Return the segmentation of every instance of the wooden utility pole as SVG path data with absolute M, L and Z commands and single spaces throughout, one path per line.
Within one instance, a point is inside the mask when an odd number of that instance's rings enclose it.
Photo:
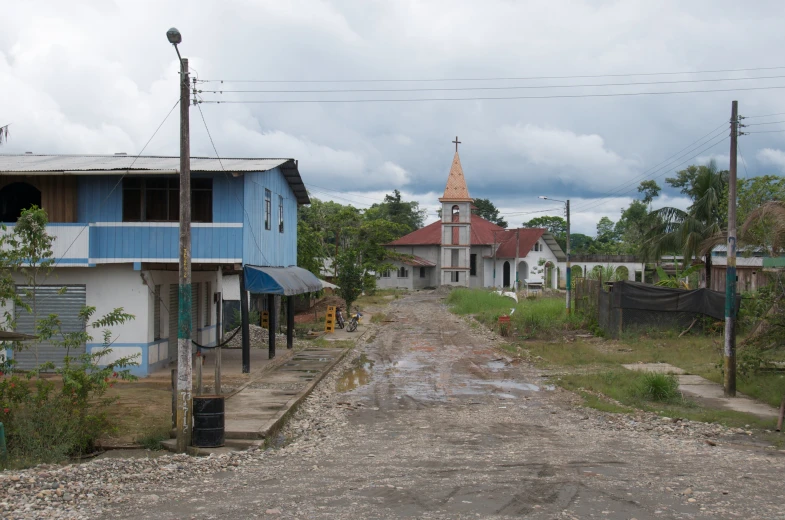
M 570 202 L 568 198 L 566 202 L 566 310 L 568 317 L 571 313 L 571 260 L 570 255 L 571 251 L 570 238 Z
M 178 315 L 178 348 L 176 442 L 177 452 L 184 453 L 191 442 L 192 416 L 192 349 L 191 336 L 192 322 L 191 309 L 192 301 L 191 282 L 191 207 L 190 186 L 189 93 L 188 59 L 181 59 L 180 110 L 181 117 L 180 134 L 179 212 L 179 260 Z
M 729 182 L 727 254 L 726 278 L 725 313 L 724 362 L 724 392 L 727 397 L 734 397 L 736 393 L 736 257 L 736 207 L 737 151 L 738 123 L 738 102 L 733 100 L 732 105 L 730 141 L 730 163 Z

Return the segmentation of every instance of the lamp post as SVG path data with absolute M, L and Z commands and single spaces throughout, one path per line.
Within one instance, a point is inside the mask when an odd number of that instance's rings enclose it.
M 571 270 L 570 247 L 570 203 L 569 199 L 565 201 L 551 198 L 546 196 L 538 196 L 541 199 L 564 203 L 566 208 L 566 309 L 567 315 L 571 315 Z
M 177 360 L 176 431 L 176 444 L 177 452 L 184 453 L 191 442 L 192 418 L 192 350 L 191 336 L 192 324 L 191 307 L 192 303 L 191 278 L 191 215 L 190 192 L 189 88 L 188 60 L 181 57 L 177 46 L 183 39 L 177 28 L 170 28 L 167 32 L 167 39 L 175 48 L 180 64 L 180 111 L 181 115 L 180 132 L 179 212 L 178 326 L 177 330 L 178 356 Z

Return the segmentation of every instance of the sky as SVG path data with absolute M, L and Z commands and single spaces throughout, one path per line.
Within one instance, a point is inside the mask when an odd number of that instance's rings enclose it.
M 573 231 L 594 235 L 596 223 L 604 214 L 615 220 L 637 194 L 636 186 L 643 179 L 663 180 L 689 164 L 715 161 L 722 170 L 729 164 L 728 119 L 735 99 L 751 134 L 740 137 L 739 177 L 785 173 L 785 131 L 785 82 L 784 33 L 785 3 L 778 1 L 618 1 L 406 0 L 384 1 L 256 0 L 188 1 L 47 1 L 13 2 L 0 17 L 0 126 L 10 123 L 8 141 L 0 145 L 0 153 L 111 154 L 179 155 L 179 110 L 169 113 L 179 96 L 177 55 L 164 34 L 173 25 L 182 32 L 181 54 L 187 58 L 204 103 L 190 109 L 192 155 L 206 156 L 295 158 L 312 196 L 366 208 L 397 188 L 428 211 L 427 221 L 434 221 L 453 156 L 455 136 L 471 196 L 492 200 L 513 227 L 536 216 L 562 214 L 564 204 L 537 198 L 571 199 Z M 687 200 L 668 187 L 653 206 L 687 206 Z M 745 90 L 658 95 L 612 96 L 608 94 L 724 89 Z M 424 101 L 356 101 L 380 99 L 428 99 Z M 232 92 L 228 90 L 273 90 L 279 92 Z M 216 147 L 211 145 L 202 115 Z

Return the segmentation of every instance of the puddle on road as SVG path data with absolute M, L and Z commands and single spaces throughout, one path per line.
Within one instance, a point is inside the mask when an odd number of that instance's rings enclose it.
M 490 370 L 495 372 L 498 371 L 505 369 L 507 366 L 507 362 L 503 360 L 491 360 L 493 361 L 489 361 L 486 365 Z
M 354 361 L 350 367 L 341 374 L 336 384 L 336 391 L 341 392 L 347 392 L 364 385 L 370 382 L 371 378 L 371 370 L 374 362 L 370 360 L 363 354 Z

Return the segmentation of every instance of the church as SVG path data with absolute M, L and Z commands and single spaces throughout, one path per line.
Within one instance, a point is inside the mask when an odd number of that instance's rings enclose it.
M 456 148 L 443 196 L 439 199 L 442 208 L 440 220 L 406 235 L 386 245 L 388 249 L 395 252 L 392 262 L 395 268 L 378 274 L 378 288 L 397 288 L 414 290 L 445 285 L 450 286 L 527 289 L 556 288 L 564 284 L 565 276 L 566 256 L 552 235 L 546 229 L 538 228 L 505 229 L 475 214 L 458 153 L 456 137 Z

